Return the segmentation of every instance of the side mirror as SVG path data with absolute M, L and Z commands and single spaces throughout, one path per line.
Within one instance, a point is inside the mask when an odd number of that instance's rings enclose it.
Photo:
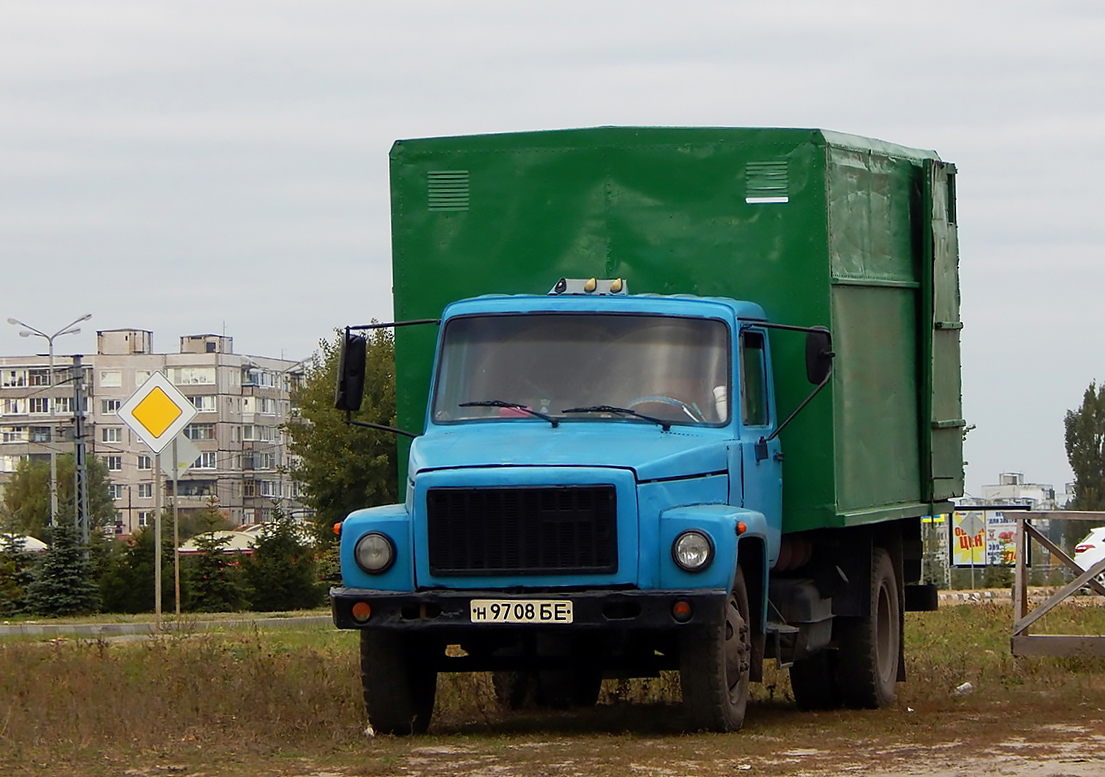
M 340 410 L 355 411 L 360 409 L 364 394 L 367 343 L 364 337 L 352 335 L 346 330 L 339 356 L 335 392 L 335 407 Z
M 831 371 L 834 354 L 832 350 L 831 335 L 828 329 L 821 327 L 815 327 L 807 331 L 806 348 L 806 369 L 808 381 L 812 384 L 819 385 L 827 379 Z

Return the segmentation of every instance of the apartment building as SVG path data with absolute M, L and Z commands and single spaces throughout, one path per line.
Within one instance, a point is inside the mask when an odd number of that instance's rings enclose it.
M 281 426 L 291 414 L 291 393 L 303 377 L 303 362 L 233 353 L 233 338 L 208 333 L 181 337 L 177 353 L 155 353 L 152 331 L 121 328 L 97 332 L 97 354 L 82 356 L 86 451 L 106 463 L 116 508 L 115 534 L 127 535 L 151 523 L 156 502 L 155 456 L 117 415 L 120 405 L 155 372 L 162 372 L 195 406 L 199 413 L 182 433 L 198 448 L 199 456 L 176 482 L 177 504 L 181 512 L 215 505 L 236 525 L 266 521 L 277 507 L 292 515 L 303 511 L 298 484 L 289 477 L 290 460 Z M 8 481 L 21 458 L 49 459 L 50 453 L 72 452 L 76 386 L 69 356 L 55 356 L 55 379 L 51 381 L 47 355 L 26 357 L 0 357 L 0 488 Z M 162 473 L 163 503 L 167 508 L 173 488 Z

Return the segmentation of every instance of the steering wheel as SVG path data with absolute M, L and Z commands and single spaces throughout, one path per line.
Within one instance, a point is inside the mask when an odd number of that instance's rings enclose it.
M 653 403 L 673 406 L 683 411 L 690 418 L 695 422 L 704 423 L 705 420 L 701 413 L 693 407 L 682 401 L 672 397 L 662 395 L 641 396 L 628 403 L 627 408 L 634 410 L 640 405 Z

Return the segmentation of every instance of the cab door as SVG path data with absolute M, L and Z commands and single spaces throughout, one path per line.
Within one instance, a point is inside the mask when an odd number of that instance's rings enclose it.
M 781 520 L 782 493 L 782 456 L 779 438 L 767 440 L 775 428 L 776 418 L 766 331 L 755 327 L 747 327 L 741 330 L 738 343 L 737 376 L 738 402 L 735 408 L 740 424 L 741 506 L 764 513 L 770 523 Z

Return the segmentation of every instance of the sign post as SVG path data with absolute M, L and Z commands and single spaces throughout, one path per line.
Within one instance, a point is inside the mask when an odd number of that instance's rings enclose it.
M 194 418 L 198 411 L 183 393 L 172 384 L 164 374 L 156 372 L 119 407 L 118 415 L 155 454 L 160 454 Z M 161 523 L 162 501 L 160 478 L 161 465 L 160 456 L 157 456 L 155 479 L 156 494 L 155 543 L 155 615 L 158 628 L 160 628 L 162 607 L 161 598 Z M 177 543 L 174 547 L 174 567 L 177 571 L 177 610 L 179 614 L 179 575 Z M 176 521 L 176 490 L 174 481 L 174 532 Z M 172 471 L 176 473 L 178 469 L 176 462 L 178 456 L 174 455 Z

